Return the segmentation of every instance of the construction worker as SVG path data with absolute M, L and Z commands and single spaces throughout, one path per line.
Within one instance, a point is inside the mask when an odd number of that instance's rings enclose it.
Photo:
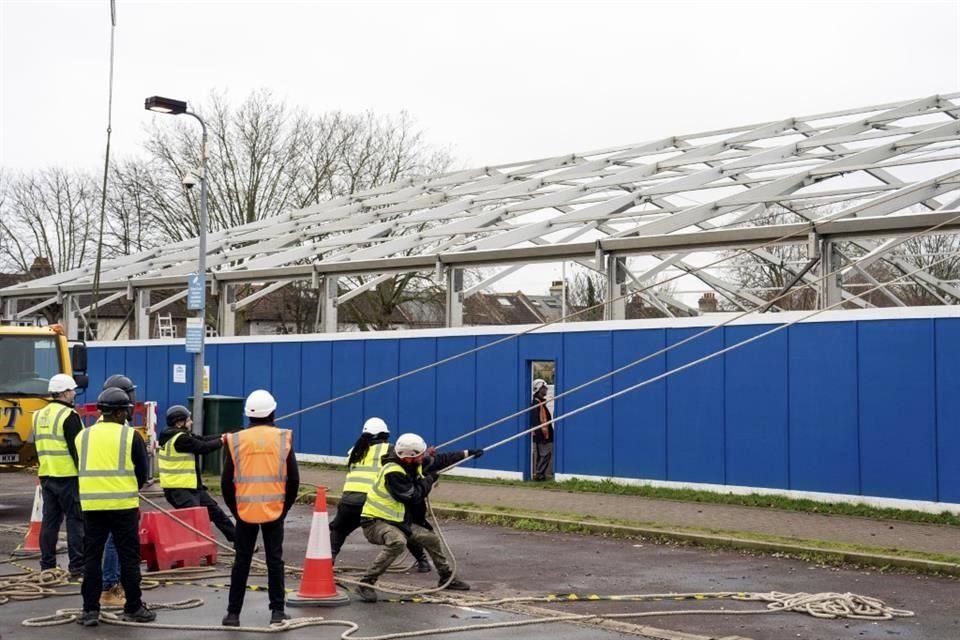
M 52 401 L 33 415 L 33 434 L 39 460 L 39 480 L 41 485 L 43 509 L 40 539 L 41 560 L 40 565 L 41 570 L 56 568 L 56 551 L 61 523 L 66 519 L 68 560 L 68 569 L 71 579 L 79 578 L 83 571 L 83 519 L 80 505 L 77 466 L 78 459 L 74 440 L 84 426 L 74 407 L 77 385 L 73 378 L 66 374 L 56 374 L 47 382 Z
M 277 402 L 267 390 L 258 389 L 252 392 L 245 401 L 245 414 L 249 419 L 249 426 L 241 432 L 222 435 L 228 448 L 221 479 L 221 487 L 224 500 L 236 519 L 235 556 L 231 574 L 227 613 L 221 624 L 225 626 L 238 626 L 252 558 L 257 540 L 258 532 L 262 532 L 268 570 L 268 594 L 272 625 L 290 618 L 285 612 L 285 594 L 283 554 L 284 519 L 295 501 L 299 487 L 299 472 L 293 448 L 291 431 L 273 426 Z
M 102 573 L 102 591 L 100 601 L 101 607 L 125 607 L 125 598 L 120 579 L 120 563 L 116 547 L 112 535 L 109 535 L 104 547 Z M 104 383 L 102 389 L 119 388 L 126 393 L 132 405 L 136 403 L 136 386 L 130 378 L 123 374 L 112 374 Z M 129 421 L 124 424 L 129 426 Z
M 388 441 L 389 430 L 385 421 L 378 417 L 372 417 L 365 421 L 360 436 L 348 453 L 347 474 L 335 517 L 329 524 L 331 551 L 334 561 L 348 536 L 360 526 L 362 510 L 368 493 L 376 481 L 381 467 L 381 459 L 393 450 Z M 408 540 L 407 547 L 416 560 L 417 572 L 426 573 L 432 570 L 423 547 L 412 540 Z
M 540 427 L 532 431 L 533 457 L 533 470 L 532 477 L 534 481 L 554 480 L 553 454 L 554 450 L 554 429 L 550 412 L 547 406 L 546 400 L 548 389 L 547 383 L 542 379 L 536 379 L 533 383 L 533 394 L 530 411 L 530 428 Z
M 377 595 L 372 586 L 403 551 L 408 540 L 412 539 L 424 547 L 432 558 L 439 574 L 438 586 L 454 590 L 468 591 L 471 586 L 454 576 L 443 551 L 441 541 L 426 518 L 426 499 L 438 477 L 439 471 L 469 456 L 481 457 L 483 449 L 441 454 L 426 460 L 427 444 L 418 434 L 408 433 L 399 436 L 392 453 L 385 456 L 377 480 L 368 493 L 362 512 L 361 525 L 368 542 L 385 547 L 360 580 L 359 594 L 365 602 L 377 602 Z
M 199 456 L 216 450 L 223 446 L 222 435 L 203 436 L 192 434 L 193 420 L 190 412 L 184 405 L 173 405 L 166 412 L 166 429 L 160 434 L 158 442 L 161 448 L 159 456 L 159 467 L 160 483 L 168 503 L 177 509 L 202 506 L 207 508 L 211 522 L 222 532 L 226 539 L 232 543 L 235 538 L 235 525 L 209 494 L 202 481 Z
M 157 615 L 145 607 L 141 600 L 140 580 L 139 501 L 138 491 L 147 482 L 148 466 L 145 444 L 133 429 L 125 424 L 134 406 L 126 393 L 120 388 L 107 388 L 98 396 L 97 405 L 103 419 L 81 432 L 75 440 L 78 457 L 79 492 L 84 521 L 84 578 L 82 583 L 83 611 L 79 624 L 89 627 L 98 625 L 102 584 L 101 566 L 104 547 L 108 535 L 112 535 L 120 559 L 120 577 L 126 599 L 122 619 L 131 622 L 152 622 Z

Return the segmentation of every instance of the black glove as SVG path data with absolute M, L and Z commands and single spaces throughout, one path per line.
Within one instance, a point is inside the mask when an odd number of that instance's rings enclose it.
M 470 449 L 467 453 L 474 458 L 480 458 L 484 453 L 484 449 Z
M 428 494 L 431 490 L 434 483 L 436 482 L 437 478 L 436 474 L 429 474 L 419 480 L 424 494 Z

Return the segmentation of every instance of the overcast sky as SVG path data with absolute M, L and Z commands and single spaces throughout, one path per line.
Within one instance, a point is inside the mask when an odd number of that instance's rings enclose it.
M 143 110 L 143 98 L 154 93 L 201 103 L 213 89 L 239 99 L 258 87 L 315 112 L 335 109 L 392 113 L 407 110 L 435 145 L 448 147 L 461 166 L 487 165 L 643 141 L 654 138 L 960 90 L 960 2 L 668 2 L 349 2 L 117 0 L 113 150 L 118 155 L 136 152 L 144 122 L 155 116 Z M 55 165 L 96 169 L 102 161 L 106 122 L 110 25 L 108 0 L 0 0 L 0 94 L 0 167 L 29 169 Z

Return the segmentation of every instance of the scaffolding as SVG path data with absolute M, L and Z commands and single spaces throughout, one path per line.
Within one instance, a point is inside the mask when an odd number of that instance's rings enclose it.
M 816 283 L 818 273 L 834 272 L 852 246 L 859 256 L 874 254 L 897 274 L 917 267 L 883 250 L 896 237 L 945 221 L 938 234 L 960 231 L 949 216 L 960 204 L 960 92 L 655 140 L 644 143 L 460 171 L 420 180 L 408 179 L 209 235 L 207 247 L 208 285 L 219 297 L 220 335 L 233 335 L 233 313 L 294 282 L 305 282 L 318 293 L 320 328 L 337 331 L 337 305 L 399 273 L 420 271 L 446 280 L 446 325 L 462 325 L 463 299 L 530 264 L 572 260 L 607 275 L 607 301 L 635 291 L 647 302 L 669 314 L 673 308 L 697 312 L 667 292 L 647 287 L 665 269 L 684 271 L 716 291 L 733 308 L 763 307 L 765 299 L 742 287 L 725 272 L 698 267 L 691 254 L 735 248 L 749 248 L 755 257 L 778 265 L 782 261 L 760 244 L 807 244 L 818 269 L 792 271 L 798 283 Z M 137 337 L 149 337 L 149 315 L 184 297 L 185 291 L 150 305 L 150 290 L 186 287 L 187 277 L 196 268 L 197 240 L 193 239 L 103 262 L 98 290 L 104 295 L 98 305 L 122 297 L 135 302 Z M 95 270 L 90 266 L 0 289 L 0 306 L 10 318 L 20 318 L 52 304 L 62 304 L 68 327 L 83 320 L 78 296 L 91 296 Z M 945 305 L 960 302 L 957 284 L 922 271 L 909 278 Z M 860 307 L 872 305 L 847 291 L 842 276 L 819 287 L 818 304 L 823 307 L 845 299 Z M 463 269 L 483 266 L 496 271 L 470 287 L 464 283 Z M 345 291 L 345 276 L 371 276 L 360 286 Z M 255 282 L 259 289 L 238 299 L 236 286 Z M 623 318 L 624 304 L 610 304 L 607 318 Z M 642 270 L 628 263 L 627 256 L 646 256 Z M 843 275 L 867 275 L 862 261 Z M 904 305 L 891 287 L 883 292 L 893 304 Z M 786 211 L 793 217 L 790 223 L 770 224 Z M 16 308 L 22 299 L 40 300 L 26 309 Z

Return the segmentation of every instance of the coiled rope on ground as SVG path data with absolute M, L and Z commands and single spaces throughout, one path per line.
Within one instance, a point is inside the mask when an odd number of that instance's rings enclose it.
M 637 594 L 605 598 L 633 602 L 690 599 L 728 599 L 766 603 L 765 608 L 736 610 L 726 609 L 682 609 L 596 614 L 562 614 L 519 620 L 425 629 L 371 636 L 355 636 L 361 627 L 355 621 L 330 619 L 319 617 L 299 617 L 266 627 L 248 626 L 225 628 L 218 625 L 206 625 L 127 622 L 121 619 L 115 609 L 101 611 L 101 623 L 149 629 L 275 633 L 315 626 L 336 626 L 347 627 L 340 636 L 341 640 L 389 640 L 563 622 L 578 622 L 607 619 L 628 619 L 688 615 L 755 615 L 792 612 L 805 614 L 821 619 L 845 619 L 879 621 L 915 616 L 912 611 L 891 607 L 879 599 L 851 593 L 787 593 L 772 591 L 768 592 L 737 592 Z M 473 607 L 526 602 L 585 602 L 581 600 L 543 597 L 520 597 L 489 600 L 473 598 L 444 598 L 430 601 L 430 603 Z M 50 615 L 23 620 L 22 625 L 28 627 L 46 627 L 72 623 L 79 619 L 82 609 L 65 607 Z M 172 602 L 149 604 L 151 610 L 182 610 L 202 606 L 203 601 L 198 598 Z

